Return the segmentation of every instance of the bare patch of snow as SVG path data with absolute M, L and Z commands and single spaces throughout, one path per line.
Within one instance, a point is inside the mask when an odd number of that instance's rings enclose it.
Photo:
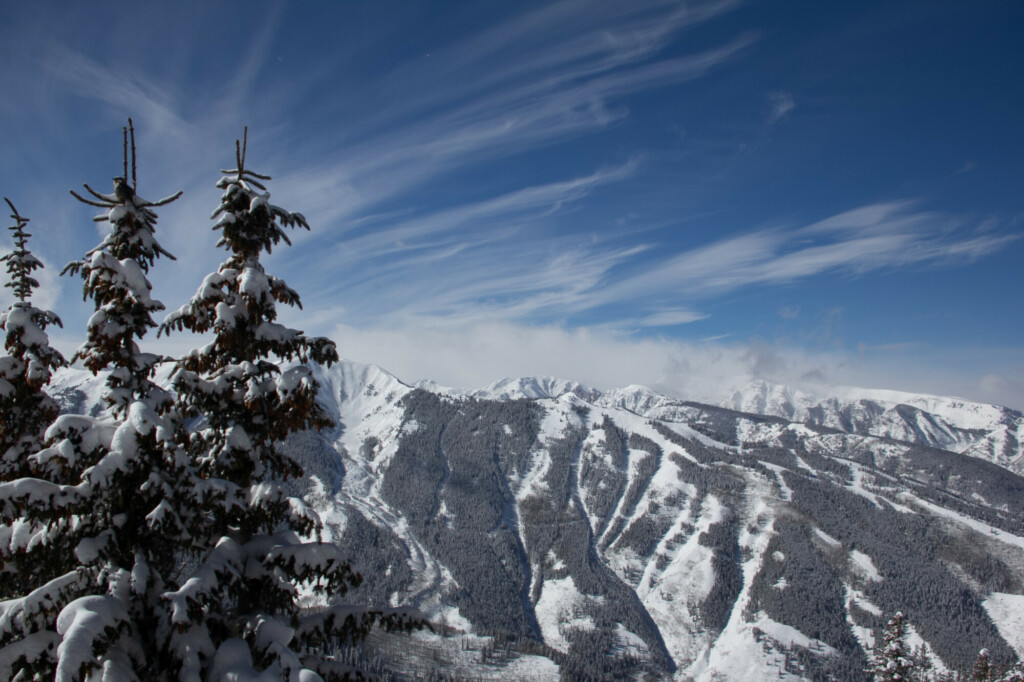
M 569 646 L 567 635 L 572 629 L 591 629 L 595 627 L 591 618 L 582 612 L 588 603 L 598 603 L 601 598 L 580 593 L 571 576 L 559 579 L 549 579 L 544 581 L 535 609 L 538 624 L 545 643 L 553 648 L 567 653 Z
M 771 620 L 763 612 L 758 612 L 752 625 L 760 630 L 783 646 L 796 646 L 809 649 L 819 654 L 834 655 L 838 653 L 834 648 L 819 640 L 808 637 L 794 627 Z
M 1020 657 L 1024 658 L 1024 595 L 1001 593 L 992 593 L 982 604 L 995 624 L 1001 635 Z
M 825 543 L 830 549 L 835 549 L 841 546 L 841 542 L 818 528 L 815 528 L 814 531 L 817 537 Z
M 859 625 L 854 621 L 852 608 L 854 605 L 877 616 L 882 615 L 882 611 L 867 599 L 863 594 L 844 583 L 846 620 L 854 636 L 865 651 L 870 652 L 876 645 L 874 632 L 871 628 Z
M 871 581 L 878 582 L 884 580 L 876 568 L 869 556 L 857 550 L 850 551 L 850 558 L 853 570 L 866 579 Z

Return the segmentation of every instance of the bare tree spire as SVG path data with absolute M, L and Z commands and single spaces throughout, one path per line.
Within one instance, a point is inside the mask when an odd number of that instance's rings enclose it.
M 123 144 L 123 164 L 122 177 L 128 178 L 128 133 L 127 126 L 122 126 Z
M 137 173 L 135 137 L 133 123 L 132 119 L 129 117 L 128 122 L 131 144 L 131 180 L 133 189 L 137 189 Z M 125 177 L 127 178 L 127 173 Z
M 247 126 L 245 126 L 243 132 L 243 138 L 241 142 L 236 138 L 236 166 L 238 177 L 241 178 L 244 172 L 244 167 L 247 145 Z

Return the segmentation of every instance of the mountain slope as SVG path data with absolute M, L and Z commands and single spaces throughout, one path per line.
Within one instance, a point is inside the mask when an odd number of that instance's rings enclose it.
M 344 362 L 318 371 L 324 405 L 340 420 L 336 429 L 293 437 L 287 444 L 311 474 L 302 491 L 325 519 L 331 539 L 348 548 L 368 578 L 352 598 L 380 604 L 415 603 L 469 648 L 488 641 L 472 658 L 449 650 L 441 637 L 420 638 L 419 672 L 433 657 L 467 677 L 554 676 L 609 679 L 642 674 L 680 679 L 863 679 L 866 656 L 886 616 L 900 609 L 942 665 L 968 667 L 979 648 L 988 647 L 998 662 L 1024 654 L 1008 607 L 1024 594 L 1024 479 L 991 461 L 929 446 L 926 428 L 901 439 L 668 398 L 639 387 L 601 393 L 565 381 L 523 380 L 501 382 L 471 395 L 409 387 L 376 367 Z M 70 409 L 88 411 L 95 402 L 94 380 L 68 373 L 55 388 Z M 940 423 L 964 430 L 947 412 Z

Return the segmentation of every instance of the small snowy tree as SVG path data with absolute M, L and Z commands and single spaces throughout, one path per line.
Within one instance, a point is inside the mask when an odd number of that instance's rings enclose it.
M 304 217 L 269 203 L 268 178 L 245 168 L 246 143 L 236 142 L 236 169 L 226 170 L 217 185 L 223 192 L 212 229 L 222 232 L 218 244 L 231 253 L 216 272 L 207 276 L 190 302 L 167 317 L 161 329 L 214 334 L 211 342 L 181 358 L 173 375 L 183 415 L 202 420 L 186 446 L 202 477 L 198 499 L 204 515 L 191 530 L 193 541 L 204 550 L 191 577 L 167 596 L 173 607 L 172 644 L 193 679 L 222 678 L 230 672 L 246 680 L 261 675 L 287 680 L 345 679 L 352 669 L 324 655 L 328 647 L 361 638 L 375 621 L 402 628 L 415 624 L 410 615 L 400 611 L 374 612 L 352 606 L 326 606 L 329 597 L 340 596 L 361 580 L 335 545 L 319 542 L 320 519 L 303 501 L 286 495 L 281 482 L 302 475 L 302 469 L 280 446 L 289 433 L 333 424 L 316 399 L 318 384 L 303 363 L 283 370 L 277 362 L 311 361 L 329 365 L 339 359 L 334 344 L 326 338 L 310 338 L 277 322 L 276 303 L 301 307 L 298 294 L 282 280 L 266 274 L 259 257 L 280 242 L 290 243 L 283 227 L 309 229 Z
M 989 649 L 981 649 L 978 654 L 972 669 L 971 682 L 992 682 L 994 672 L 991 665 L 990 654 Z
M 8 280 L 6 286 L 12 289 L 16 299 L 8 309 L 0 314 L 0 328 L 4 333 L 6 356 L 0 358 L 0 482 L 11 481 L 24 477 L 30 472 L 30 456 L 42 448 L 45 430 L 59 414 L 57 403 L 44 391 L 53 370 L 67 363 L 62 355 L 49 345 L 46 329 L 51 324 L 61 325 L 60 319 L 53 313 L 35 308 L 30 301 L 32 291 L 40 285 L 32 274 L 43 265 L 27 248 L 28 233 L 24 230 L 29 220 L 20 215 L 10 200 L 5 198 L 16 225 L 11 227 L 15 248 L 1 259 L 7 263 Z M 23 593 L 39 582 L 40 577 L 67 548 L 56 542 L 43 542 L 42 526 L 23 522 L 0 525 L 0 599 L 6 599 Z
M 897 612 L 888 622 L 881 647 L 876 649 L 872 662 L 872 666 L 869 671 L 874 675 L 877 682 L 907 682 L 914 679 L 915 667 L 914 657 L 908 647 L 906 640 L 907 636 L 905 618 L 901 612 Z
M 74 356 L 94 372 L 107 371 L 105 399 L 110 413 L 97 419 L 72 415 L 60 416 L 46 432 L 46 448 L 29 457 L 33 476 L 0 485 L 0 521 L 33 530 L 38 545 L 66 548 L 56 561 L 44 567 L 33 589 L 3 604 L 0 622 L 0 678 L 82 680 L 98 672 L 107 680 L 157 679 L 173 666 L 165 642 L 169 639 L 170 621 L 162 595 L 174 586 L 188 543 L 191 467 L 177 443 L 183 430 L 170 395 L 150 380 L 160 356 L 141 352 L 137 343 L 155 323 L 151 315 L 164 307 L 151 297 L 146 273 L 157 257 L 169 254 L 155 241 L 156 208 L 176 199 L 180 193 L 156 203 L 139 198 L 135 185 L 134 133 L 132 143 L 132 185 L 128 185 L 128 132 L 126 128 L 124 174 L 114 179 L 114 193 L 105 195 L 86 185 L 91 200 L 72 193 L 80 201 L 105 210 L 93 220 L 109 222 L 111 231 L 99 245 L 64 270 L 84 279 L 84 297 L 93 301 L 96 309 L 88 324 L 87 340 Z
M 45 329 L 52 324 L 62 326 L 57 314 L 33 307 L 30 302 L 32 292 L 40 285 L 32 273 L 44 266 L 27 248 L 28 233 L 24 230 L 29 220 L 20 215 L 10 200 L 5 198 L 16 224 L 10 227 L 14 237 L 15 248 L 0 259 L 5 262 L 9 280 L 5 286 L 12 289 L 16 300 L 7 310 L 0 314 L 0 328 L 4 333 L 4 345 L 7 355 L 0 359 L 0 481 L 9 481 L 28 473 L 28 456 L 41 449 L 45 430 L 59 414 L 59 407 L 44 391 L 53 370 L 67 364 L 62 355 L 50 345 Z

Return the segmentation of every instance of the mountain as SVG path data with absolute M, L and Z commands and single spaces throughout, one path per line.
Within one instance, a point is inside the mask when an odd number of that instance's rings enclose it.
M 792 388 L 759 380 L 735 391 L 721 406 L 751 413 L 781 417 L 787 420 L 830 427 L 847 433 L 879 436 L 959 452 L 994 462 L 1020 474 L 1024 473 L 1024 413 L 1007 408 L 959 399 L 882 390 L 850 388 L 839 389 L 839 396 L 817 399 Z
M 718 406 L 741 412 L 782 418 L 789 421 L 824 426 L 851 434 L 877 436 L 961 453 L 987 460 L 1024 475 L 1024 413 L 1006 408 L 961 399 L 876 389 L 839 388 L 834 396 L 819 399 L 798 389 L 761 380 L 756 380 L 733 391 Z M 651 418 L 684 421 L 697 404 L 658 394 L 643 386 L 632 386 L 603 393 L 576 383 L 545 377 L 504 379 L 489 386 L 462 394 L 493 400 L 556 398 L 569 392 L 594 405 L 619 407 Z M 449 393 L 460 393 L 452 389 L 443 389 Z M 426 386 L 433 391 L 440 387 Z
M 968 668 L 981 647 L 1000 663 L 1024 656 L 1024 479 L 1018 475 L 1020 414 L 1000 408 L 926 396 L 867 394 L 818 399 L 765 383 L 739 391 L 727 406 L 680 401 L 637 386 L 605 392 L 553 379 L 506 380 L 473 392 L 407 385 L 377 367 L 344 362 L 317 371 L 323 405 L 339 420 L 336 428 L 292 437 L 287 444 L 309 474 L 297 487 L 325 519 L 327 537 L 347 549 L 368 579 L 350 598 L 364 603 L 416 605 L 436 623 L 436 633 L 397 640 L 378 634 L 362 654 L 412 675 L 510 679 L 718 679 L 862 680 L 869 652 L 887 616 L 901 609 L 917 642 L 929 649 L 939 668 Z M 96 410 L 98 380 L 84 372 L 61 372 L 52 391 L 69 411 Z

